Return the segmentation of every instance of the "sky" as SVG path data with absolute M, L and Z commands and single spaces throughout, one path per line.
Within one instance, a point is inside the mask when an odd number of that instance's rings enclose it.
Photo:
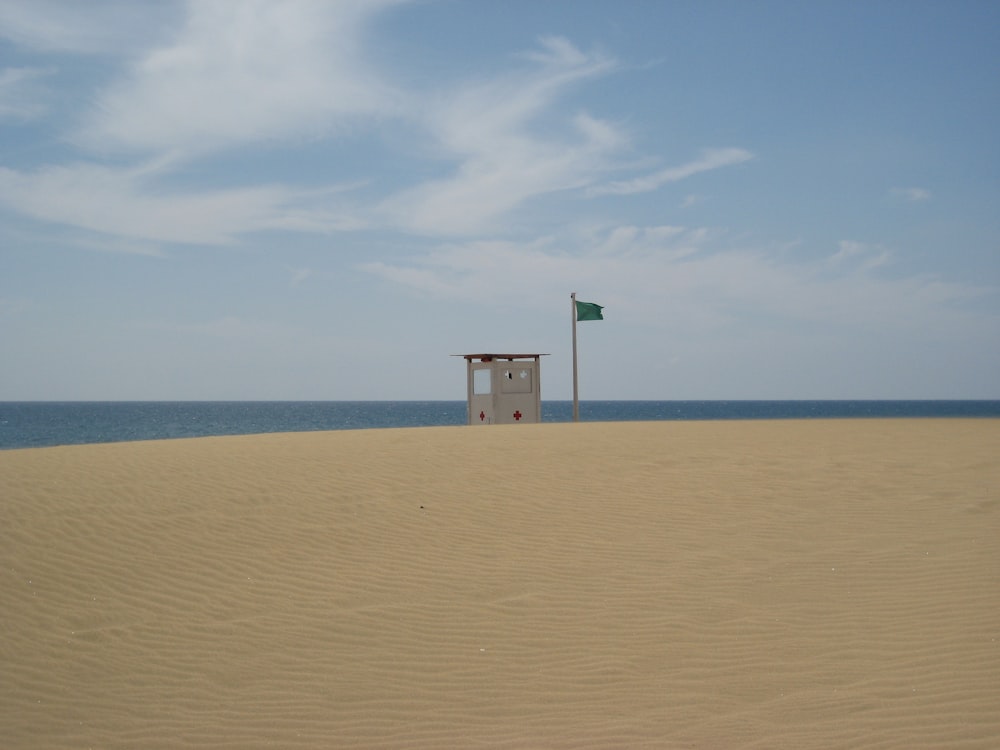
M 604 320 L 578 323 L 580 399 L 1000 399 L 1000 3 L 985 0 L 842 2 L 435 0 L 0 0 L 0 400 L 463 400 L 466 390 L 464 353 L 542 353 L 542 400 L 572 398 L 572 294 L 605 307 Z

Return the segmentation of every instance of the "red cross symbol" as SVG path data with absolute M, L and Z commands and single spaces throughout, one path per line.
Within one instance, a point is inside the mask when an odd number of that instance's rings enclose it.
M 513 416 L 517 422 L 518 421 L 523 417 L 521 416 L 523 416 L 519 410 L 518 410 L 514 412 Z
M 485 414 L 482 410 L 479 415 L 480 420 L 483 421 L 485 420 Z

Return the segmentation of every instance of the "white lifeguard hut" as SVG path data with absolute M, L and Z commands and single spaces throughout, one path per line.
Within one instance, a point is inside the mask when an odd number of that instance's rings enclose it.
M 479 353 L 460 355 L 467 361 L 467 404 L 468 424 L 498 424 L 537 423 L 541 421 L 540 376 L 540 357 L 545 354 L 513 354 Z

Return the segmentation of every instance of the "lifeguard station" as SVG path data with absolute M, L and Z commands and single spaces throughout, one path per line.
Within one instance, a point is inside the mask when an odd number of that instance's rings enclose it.
M 509 354 L 481 353 L 462 355 L 467 363 L 467 402 L 468 424 L 496 424 L 537 423 L 541 421 L 540 376 L 540 357 L 545 354 Z

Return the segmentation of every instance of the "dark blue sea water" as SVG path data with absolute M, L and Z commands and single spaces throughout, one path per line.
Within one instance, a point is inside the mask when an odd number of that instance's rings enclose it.
M 0 449 L 225 435 L 326 430 L 461 425 L 467 420 L 465 401 L 372 401 L 368 402 L 0 402 Z M 925 417 L 1000 417 L 1000 401 L 587 401 L 580 404 L 581 421 L 718 420 L 828 418 Z M 565 422 L 573 420 L 571 401 L 543 401 L 543 422 Z

